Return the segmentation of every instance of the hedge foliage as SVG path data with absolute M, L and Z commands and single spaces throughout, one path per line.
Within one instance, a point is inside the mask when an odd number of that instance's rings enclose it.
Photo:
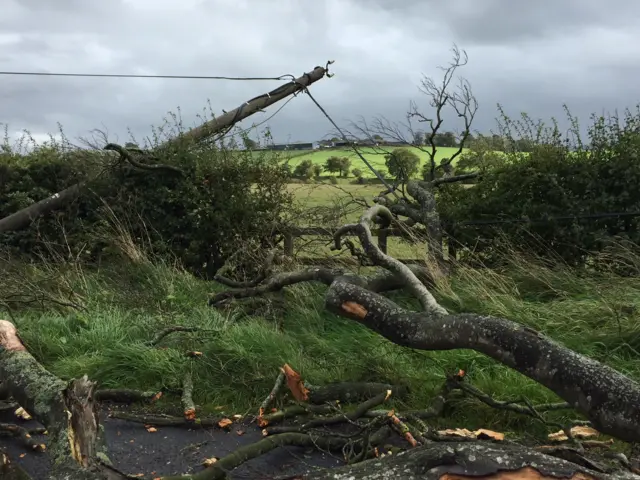
M 70 205 L 40 219 L 26 229 L 0 235 L 0 243 L 15 254 L 35 256 L 46 255 L 80 255 L 91 261 L 98 261 L 112 251 L 114 231 L 127 232 L 137 244 L 146 244 L 154 254 L 171 256 L 195 273 L 208 277 L 214 274 L 229 257 L 245 244 L 252 242 L 266 244 L 274 238 L 274 225 L 286 215 L 293 200 L 287 189 L 287 172 L 269 152 L 234 151 L 212 147 L 198 151 L 176 150 L 164 153 L 152 162 L 178 166 L 183 173 L 142 170 L 124 162 L 116 162 L 118 155 L 99 151 L 83 150 L 70 151 L 59 146 L 38 147 L 25 154 L 17 154 L 5 148 L 0 154 L 0 219 L 95 174 L 102 169 L 102 175 L 92 182 L 84 194 Z
M 479 169 L 483 171 L 483 177 L 471 189 L 459 184 L 446 186 L 439 190 L 439 207 L 444 221 L 455 225 L 447 227 L 462 245 L 484 257 L 487 262 L 498 260 L 501 242 L 506 241 L 510 246 L 544 256 L 558 255 L 570 264 L 579 265 L 588 261 L 588 252 L 601 251 L 615 243 L 625 241 L 640 242 L 640 217 L 629 216 L 556 220 L 550 217 L 577 216 L 595 216 L 606 213 L 640 212 L 640 113 L 627 110 L 622 117 L 594 117 L 588 132 L 589 141 L 582 145 L 579 135 L 579 129 L 575 122 L 571 137 L 562 137 L 556 125 L 546 135 L 533 139 L 535 146 L 527 153 L 511 151 L 504 154 L 477 150 L 468 154 L 458 166 L 459 171 Z M 503 219 L 505 223 L 492 225 L 456 226 L 456 222 L 492 220 Z M 513 222 L 528 218 L 531 222 Z

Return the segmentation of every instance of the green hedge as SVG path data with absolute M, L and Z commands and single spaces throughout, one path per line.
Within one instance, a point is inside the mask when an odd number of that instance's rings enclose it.
M 622 119 L 597 118 L 589 130 L 590 146 L 581 148 L 561 140 L 536 145 L 527 155 L 512 154 L 505 161 L 492 165 L 474 187 L 466 189 L 460 185 L 445 186 L 439 192 L 439 204 L 443 219 L 454 224 L 448 231 L 467 248 L 474 251 L 489 262 L 499 261 L 503 241 L 512 247 L 544 256 L 558 255 L 571 264 L 583 264 L 588 260 L 590 252 L 599 251 L 622 239 L 638 242 L 640 238 L 640 217 L 597 218 L 554 221 L 551 217 L 575 215 L 582 216 L 613 212 L 640 212 L 640 117 L 628 111 Z M 543 220 L 539 223 L 505 223 L 493 225 L 455 226 L 455 222 L 509 219 Z
M 247 242 L 267 242 L 274 237 L 273 224 L 288 211 L 293 199 L 286 189 L 287 174 L 268 151 L 263 155 L 227 150 L 212 150 L 197 152 L 171 152 L 153 161 L 180 167 L 182 175 L 173 172 L 141 170 L 123 162 L 105 168 L 105 152 L 68 152 L 54 148 L 39 148 L 26 155 L 7 153 L 0 154 L 0 217 L 4 217 L 95 174 L 100 169 L 107 170 L 98 180 L 92 181 L 85 194 L 68 206 L 38 220 L 27 229 L 0 235 L 0 243 L 14 254 L 34 256 L 81 255 L 96 262 L 110 251 L 114 223 L 123 225 L 139 245 L 148 245 L 155 254 L 176 257 L 190 270 L 206 277 L 213 275 L 229 256 Z M 113 164 L 117 156 L 111 156 L 109 161 Z

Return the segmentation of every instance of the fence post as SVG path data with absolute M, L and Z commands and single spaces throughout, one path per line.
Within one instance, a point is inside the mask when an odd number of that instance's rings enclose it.
M 284 255 L 289 257 L 293 257 L 294 249 L 294 236 L 292 231 L 291 230 L 287 230 L 284 234 Z
M 448 254 L 448 258 L 450 261 L 453 260 L 457 260 L 457 242 L 453 236 L 452 235 L 453 232 L 449 232 L 451 233 L 446 236 L 447 242 Z
M 384 228 L 378 230 L 378 246 L 382 252 L 382 253 L 387 254 L 388 229 Z

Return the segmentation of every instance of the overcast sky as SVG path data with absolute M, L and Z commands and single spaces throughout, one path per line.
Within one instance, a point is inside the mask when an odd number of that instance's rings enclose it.
M 514 116 L 525 110 L 535 117 L 562 116 L 562 103 L 568 103 L 572 111 L 587 122 L 589 114 L 634 106 L 640 98 L 640 0 L 564 0 L 529 2 L 514 0 L 403 0 L 106 0 L 0 0 L 0 70 L 26 71 L 238 76 L 276 76 L 287 73 L 299 75 L 333 59 L 334 78 L 320 80 L 311 91 L 341 126 L 362 116 L 368 120 L 379 115 L 402 121 L 410 100 L 422 101 L 426 112 L 429 108 L 417 88 L 422 75 L 438 76 L 437 66 L 447 63 L 453 42 L 468 52 L 470 64 L 460 71 L 471 83 L 480 107 L 475 127 L 484 132 L 494 127 L 498 101 Z M 180 107 L 185 124 L 193 126 L 208 100 L 217 114 L 278 86 L 278 82 L 80 78 L 0 76 L 0 121 L 13 133 L 26 128 L 39 138 L 61 123 L 72 139 L 95 128 L 107 130 L 112 141 L 127 142 L 127 127 L 142 137 L 170 111 Z M 309 98 L 298 96 L 268 123 L 277 141 L 318 140 L 333 129 Z M 244 122 L 243 126 L 264 120 L 277 106 Z

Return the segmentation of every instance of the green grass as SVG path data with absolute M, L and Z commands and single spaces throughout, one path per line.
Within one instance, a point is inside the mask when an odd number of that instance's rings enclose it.
M 424 352 L 398 347 L 354 322 L 327 314 L 322 307 L 322 286 L 298 286 L 285 294 L 286 309 L 277 322 L 266 318 L 219 312 L 206 306 L 209 291 L 218 288 L 165 263 L 144 261 L 137 264 L 104 267 L 100 270 L 16 266 L 11 275 L 4 275 L 3 289 L 16 288 L 16 274 L 31 286 L 56 272 L 58 285 L 49 285 L 48 295 L 58 295 L 59 285 L 65 285 L 84 297 L 87 310 L 83 313 L 57 309 L 51 304 L 43 310 L 31 308 L 14 311 L 14 320 L 27 347 L 47 368 L 65 379 L 87 374 L 105 387 L 124 387 L 167 391 L 167 402 L 175 403 L 185 369 L 193 372 L 196 402 L 208 412 L 221 405 L 227 413 L 237 413 L 256 408 L 270 390 L 282 364 L 288 363 L 313 385 L 339 381 L 384 381 L 409 385 L 412 393 L 406 403 L 397 404 L 399 408 L 425 408 L 442 383 L 445 375 L 463 368 L 474 385 L 501 400 L 526 396 L 533 402 L 558 401 L 552 393 L 534 382 L 480 354 L 466 350 L 438 352 Z M 462 268 L 435 290 L 436 297 L 450 310 L 499 315 L 540 330 L 576 350 L 613 366 L 640 381 L 640 324 L 638 314 L 622 314 L 631 306 L 640 307 L 640 279 L 581 275 L 563 267 L 547 268 L 536 262 L 514 259 L 510 268 L 500 273 Z M 484 407 L 473 399 L 458 399 L 440 424 L 455 427 L 483 427 L 522 434 L 543 434 L 544 428 L 533 420 Z M 196 326 L 204 330 L 196 333 L 174 333 L 155 348 L 144 345 L 160 329 L 174 325 Z M 197 359 L 186 358 L 184 352 L 197 350 L 204 354 Z M 394 297 L 402 304 L 413 305 L 411 300 L 402 295 Z M 558 412 L 552 418 L 564 418 Z
M 315 164 L 323 165 L 329 157 L 335 156 L 342 157 L 347 157 L 351 159 L 351 170 L 357 168 L 362 171 L 364 177 L 375 177 L 373 173 L 352 149 L 319 149 L 311 151 L 294 151 L 283 154 L 283 158 L 290 158 L 290 163 L 293 167 L 304 160 L 310 160 Z M 379 170 L 386 170 L 385 161 L 385 153 L 382 151 L 375 151 L 371 148 L 363 147 L 359 149 L 362 154 L 373 167 Z M 449 147 L 438 147 L 436 154 L 436 163 L 439 164 L 442 159 L 451 157 L 458 149 Z M 421 166 L 425 164 L 429 159 L 428 153 L 415 147 L 385 147 L 384 150 L 389 152 L 399 148 L 408 148 L 417 154 L 421 160 Z M 428 147 L 423 147 L 424 150 L 428 150 Z

